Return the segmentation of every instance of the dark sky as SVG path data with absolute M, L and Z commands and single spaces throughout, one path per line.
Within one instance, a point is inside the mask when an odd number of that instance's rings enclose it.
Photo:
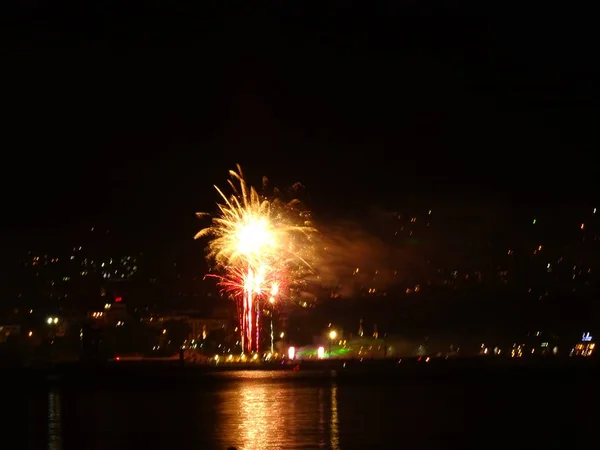
M 570 20 L 568 11 L 518 11 L 432 9 L 406 6 L 405 2 L 376 2 L 378 7 L 356 8 L 345 2 L 322 4 L 317 10 L 301 6 L 303 2 L 287 2 L 280 9 L 210 7 L 208 2 L 155 2 L 125 7 L 122 2 L 29 2 L 6 8 L 2 17 L 2 61 L 3 237 L 10 239 L 31 234 L 51 236 L 68 227 L 102 221 L 149 234 L 178 230 L 178 224 L 193 219 L 193 211 L 211 208 L 215 195 L 211 185 L 224 183 L 228 169 L 240 162 L 252 181 L 266 175 L 278 186 L 300 181 L 307 186 L 315 210 L 333 214 L 364 209 L 373 204 L 399 207 L 410 198 L 461 203 L 470 197 L 485 202 L 576 202 L 593 200 L 598 110 L 598 72 L 593 44 L 594 24 L 581 11 Z

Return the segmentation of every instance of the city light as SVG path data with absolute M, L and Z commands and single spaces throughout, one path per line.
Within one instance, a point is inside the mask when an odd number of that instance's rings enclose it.
M 331 330 L 328 335 L 329 337 L 329 349 L 328 353 L 331 358 L 333 341 L 335 338 L 336 340 L 337 334 L 338 336 L 337 331 L 333 330 Z
M 173 258 L 166 267 L 156 266 L 157 274 L 152 274 L 154 256 L 126 256 L 127 241 L 118 241 L 111 258 L 103 241 L 92 240 L 60 250 L 61 255 L 29 252 L 18 259 L 23 265 L 23 293 L 30 284 L 40 298 L 49 298 L 47 306 L 36 306 L 37 299 L 24 296 L 12 308 L 5 308 L 0 321 L 0 345 L 21 336 L 32 347 L 52 342 L 58 359 L 71 359 L 76 334 L 81 341 L 80 352 L 96 359 L 120 350 L 122 361 L 129 357 L 123 349 L 146 358 L 185 359 L 187 364 L 206 362 L 218 354 L 220 363 L 252 362 L 292 370 L 296 354 L 306 367 L 338 367 L 349 361 L 403 358 L 404 367 L 409 358 L 458 358 L 480 355 L 484 358 L 536 364 L 544 356 L 587 357 L 596 355 L 592 328 L 572 329 L 558 307 L 550 313 L 536 310 L 538 304 L 560 298 L 563 292 L 571 292 L 584 299 L 596 295 L 600 286 L 600 270 L 594 265 L 600 230 L 596 208 L 565 210 L 565 228 L 551 226 L 554 211 L 532 208 L 498 241 L 479 240 L 507 218 L 498 210 L 496 215 L 480 214 L 477 209 L 467 215 L 431 214 L 426 203 L 409 208 L 399 204 L 359 219 L 359 226 L 331 216 L 315 229 L 309 211 L 287 203 L 304 196 L 301 187 L 279 191 L 257 184 L 254 190 L 236 168 L 225 191 L 217 189 L 217 203 L 197 237 L 206 239 L 198 249 L 206 247 L 210 264 L 209 273 L 198 273 L 196 262 Z M 499 285 L 531 307 L 532 318 L 544 330 L 512 335 L 510 344 L 503 342 L 506 336 L 490 333 L 484 345 L 467 331 L 461 354 L 451 339 L 428 345 L 427 330 L 415 325 L 424 338 L 406 340 L 394 331 L 401 329 L 400 317 L 385 317 L 386 305 L 401 301 L 406 318 L 433 313 L 431 299 L 455 292 L 465 299 L 465 308 L 449 308 L 443 321 L 456 328 L 475 291 L 493 292 Z M 170 276 L 178 299 L 161 314 L 142 304 L 153 304 L 162 298 L 160 279 Z M 515 304 L 498 296 L 480 314 L 519 315 Z M 213 312 L 197 306 L 220 296 L 232 307 Z M 577 314 L 590 318 L 597 313 L 595 304 L 584 301 L 577 303 Z M 321 302 L 329 302 L 336 312 L 310 311 Z M 462 236 L 463 229 L 473 229 L 473 236 Z M 139 270 L 139 279 L 129 280 L 129 275 Z M 447 241 L 457 246 L 451 251 L 445 247 Z M 377 322 L 384 324 L 379 334 Z

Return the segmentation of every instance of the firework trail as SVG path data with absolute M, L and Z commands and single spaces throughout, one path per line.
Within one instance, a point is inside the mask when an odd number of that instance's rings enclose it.
M 209 237 L 207 257 L 215 266 L 221 289 L 237 302 L 242 339 L 242 348 L 248 351 L 258 351 L 260 346 L 260 324 L 261 304 L 266 300 L 273 304 L 278 299 L 285 299 L 291 287 L 298 284 L 306 273 L 311 271 L 310 257 L 311 253 L 310 236 L 315 230 L 308 221 L 309 215 L 300 209 L 300 202 L 296 199 L 286 202 L 274 194 L 271 198 L 259 194 L 255 189 L 247 184 L 239 165 L 236 171 L 230 171 L 229 186 L 232 194 L 226 195 L 220 188 L 214 186 L 221 198 L 216 217 L 212 217 L 210 226 L 197 233 L 195 238 Z M 196 213 L 201 219 L 210 215 L 204 213 Z

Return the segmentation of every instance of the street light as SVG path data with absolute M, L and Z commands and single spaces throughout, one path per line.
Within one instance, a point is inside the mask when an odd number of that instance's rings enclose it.
M 281 343 L 280 343 L 282 348 L 285 348 L 285 342 L 284 338 L 285 336 L 285 332 L 282 331 L 279 335 L 280 339 L 281 339 Z M 291 359 L 293 359 L 292 357 Z
M 331 357 L 332 347 L 333 340 L 336 339 L 337 335 L 337 333 L 335 330 L 331 330 L 329 333 L 329 357 Z
M 55 339 L 59 330 L 58 324 L 59 320 L 58 317 L 48 317 L 46 320 L 47 324 L 51 327 L 48 335 L 52 340 Z

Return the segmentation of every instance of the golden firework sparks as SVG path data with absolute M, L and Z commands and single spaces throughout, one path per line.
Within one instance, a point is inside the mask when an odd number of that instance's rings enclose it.
M 292 286 L 310 267 L 307 256 L 309 234 L 315 230 L 305 219 L 305 214 L 297 209 L 298 201 L 284 202 L 280 199 L 261 196 L 253 187 L 248 186 L 239 165 L 236 171 L 230 171 L 229 186 L 233 192 L 228 196 L 216 186 L 215 187 L 223 202 L 217 204 L 219 214 L 212 218 L 211 225 L 196 234 L 195 239 L 206 237 L 210 239 L 208 246 L 208 258 L 216 264 L 221 286 L 236 297 L 241 304 L 240 313 L 240 324 L 243 331 L 242 338 L 249 350 L 258 349 L 259 335 L 259 301 L 266 295 L 273 304 L 276 297 L 282 298 L 282 286 Z M 198 213 L 198 217 L 207 217 L 207 213 Z

